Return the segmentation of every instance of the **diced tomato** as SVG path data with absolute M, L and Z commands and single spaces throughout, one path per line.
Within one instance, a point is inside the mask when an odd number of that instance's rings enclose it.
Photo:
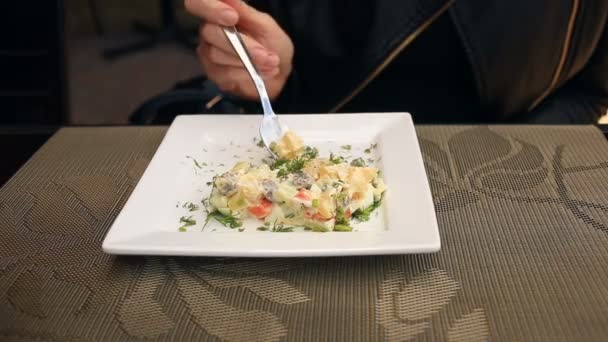
M 294 196 L 297 198 L 304 200 L 311 200 L 312 198 L 312 197 L 309 191 L 305 190 L 306 189 L 302 189 Z
M 271 202 L 265 198 L 262 198 L 259 205 L 250 207 L 248 209 L 249 212 L 254 216 L 261 219 L 267 216 L 271 213 L 272 209 L 272 202 Z
M 349 208 L 344 212 L 344 216 L 346 219 L 350 219 L 352 217 L 352 213 L 350 208 Z

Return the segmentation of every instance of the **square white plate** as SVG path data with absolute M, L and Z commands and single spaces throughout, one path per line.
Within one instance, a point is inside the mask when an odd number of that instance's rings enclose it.
M 136 187 L 103 241 L 103 251 L 113 254 L 254 257 L 302 257 L 422 253 L 439 251 L 440 240 L 432 198 L 414 126 L 408 113 L 338 114 L 280 115 L 281 121 L 299 134 L 307 145 L 318 147 L 322 156 L 328 156 L 330 152 L 353 158 L 360 156 L 373 161 L 379 169 L 388 187 L 382 205 L 368 222 L 354 225 L 354 232 L 340 232 L 318 233 L 308 231 L 281 233 L 256 230 L 260 222 L 246 221 L 243 230 L 225 228 L 213 220 L 202 230 L 206 214 L 203 210 L 189 211 L 183 204 L 190 202 L 198 205 L 211 192 L 208 184 L 214 175 L 228 171 L 239 159 L 258 163 L 268 154 L 254 143 L 261 117 L 256 115 L 189 115 L 176 118 Z M 191 216 L 198 223 L 184 232 L 178 231 L 180 216 Z M 372 144 L 377 144 L 370 154 L 363 152 Z M 352 145 L 350 151 L 345 145 Z

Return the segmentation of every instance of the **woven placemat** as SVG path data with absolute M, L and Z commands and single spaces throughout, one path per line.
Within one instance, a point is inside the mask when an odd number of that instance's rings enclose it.
M 432 126 L 417 128 L 435 200 L 442 240 L 442 251 L 428 255 L 342 258 L 260 259 L 146 257 L 114 257 L 102 253 L 101 242 L 165 134 L 166 128 L 69 128 L 60 130 L 0 191 L 0 338 L 14 340 L 31 339 L 112 341 L 124 339 L 266 341 L 446 340 L 451 341 L 605 341 L 608 335 L 608 144 L 594 127 Z

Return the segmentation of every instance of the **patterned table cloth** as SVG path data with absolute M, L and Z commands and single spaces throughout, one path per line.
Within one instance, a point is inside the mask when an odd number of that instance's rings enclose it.
M 21 340 L 113 341 L 133 339 L 235 341 L 398 341 L 421 340 L 474 341 L 605 341 L 608 337 L 608 144 L 596 128 L 584 126 L 418 126 L 417 129 L 435 202 L 443 249 L 435 254 L 368 257 L 266 259 L 149 257 L 115 257 L 103 253 L 100 246 L 110 225 L 120 211 L 167 130 L 163 127 L 66 128 L 59 131 L 0 191 L 0 339 Z

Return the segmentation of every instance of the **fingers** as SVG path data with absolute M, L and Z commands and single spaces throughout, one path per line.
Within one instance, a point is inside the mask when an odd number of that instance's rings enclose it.
M 211 60 L 210 55 L 215 53 L 210 51 L 213 49 L 203 45 L 197 49 L 201 63 L 208 78 L 218 85 L 219 88 L 223 91 L 244 95 L 244 89 L 248 90 L 246 94 L 248 94 L 255 90 L 251 78 L 238 59 L 239 66 L 227 65 L 227 62 L 217 63 Z M 279 68 L 275 67 L 264 72 L 259 71 L 263 79 L 270 79 L 280 73 Z
M 200 40 L 210 47 L 208 53 L 209 58 L 217 64 L 236 66 L 234 62 L 235 59 L 240 61 L 236 53 L 223 32 L 220 26 L 213 24 L 203 24 L 200 30 Z M 255 66 L 261 71 L 267 71 L 279 65 L 279 56 L 275 53 L 269 51 L 253 38 L 246 34 L 241 34 L 242 39 L 249 52 Z
M 211 63 L 224 66 L 242 67 L 242 63 L 240 59 L 234 54 L 228 53 L 222 50 L 212 46 L 208 46 L 207 51 L 201 51 L 204 53 Z
M 225 67 L 227 66 L 239 68 L 244 68 L 244 67 L 240 59 L 235 54 L 223 52 L 224 51 L 203 42 L 197 49 L 197 53 L 202 64 L 207 68 L 211 65 Z M 271 65 L 265 65 L 255 66 L 262 77 L 275 76 L 279 69 L 279 64 L 273 64 Z
M 185 0 L 184 4 L 189 13 L 204 19 L 208 22 L 226 26 L 234 26 L 238 21 L 238 12 L 230 5 L 218 0 Z
M 207 71 L 207 76 L 223 91 L 231 93 L 242 94 L 239 90 L 252 87 L 253 85 L 251 79 L 244 68 L 238 67 L 214 65 L 210 65 Z
M 224 3 L 235 9 L 238 15 L 238 26 L 251 32 L 263 34 L 266 32 L 270 32 L 277 29 L 278 25 L 270 15 L 259 11 L 242 0 L 224 0 Z

